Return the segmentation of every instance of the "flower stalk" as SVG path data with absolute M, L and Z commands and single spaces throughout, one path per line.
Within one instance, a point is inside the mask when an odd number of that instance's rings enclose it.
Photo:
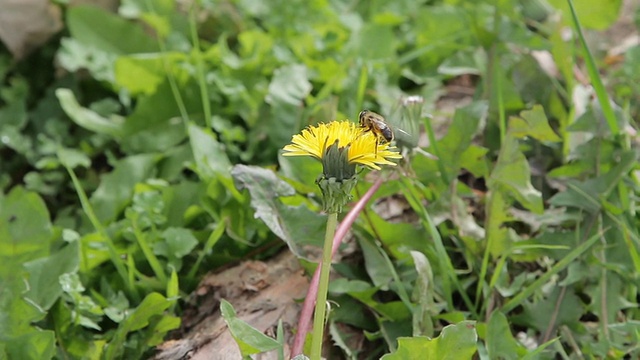
M 321 360 L 321 355 L 327 305 L 326 304 L 328 292 L 329 277 L 331 265 L 333 239 L 336 231 L 337 223 L 337 213 L 330 213 L 328 217 L 323 248 L 322 261 L 320 265 L 320 274 L 317 293 L 312 336 L 311 360 Z

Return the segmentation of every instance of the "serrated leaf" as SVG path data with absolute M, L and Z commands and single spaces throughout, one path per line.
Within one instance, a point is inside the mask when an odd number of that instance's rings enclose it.
M 531 173 L 529 165 L 526 158 L 519 148 L 518 140 L 512 135 L 508 133 L 501 147 L 498 160 L 488 182 L 488 187 L 493 190 L 503 192 L 509 194 L 524 206 L 531 211 L 538 214 L 543 212 L 543 207 L 541 193 L 532 186 L 531 181 Z
M 470 146 L 473 139 L 482 126 L 487 113 L 488 107 L 486 102 L 475 102 L 471 104 L 457 109 L 454 115 L 453 121 L 446 134 L 438 143 L 440 159 L 452 172 L 457 173 L 461 158 Z
M 223 317 L 229 328 L 234 339 L 237 343 L 243 357 L 268 351 L 278 349 L 281 345 L 274 339 L 269 337 L 240 319 L 238 317 L 232 305 L 227 301 L 222 298 L 220 305 L 220 310 Z
M 463 321 L 457 324 L 446 326 L 437 338 L 431 339 L 424 337 L 398 338 L 398 349 L 394 353 L 385 355 L 380 359 L 385 360 L 422 360 L 427 359 L 450 360 L 460 360 L 471 359 L 476 352 L 477 333 L 475 327 L 475 322 L 471 321 Z
M 509 123 L 509 129 L 515 137 L 522 138 L 528 136 L 532 137 L 542 142 L 557 142 L 561 141 L 560 137 L 556 134 L 550 126 L 542 105 L 536 105 L 530 110 L 526 110 L 521 112 L 519 117 L 511 117 Z
M 238 189 L 248 189 L 251 197 L 251 206 L 255 211 L 255 217 L 261 219 L 269 228 L 275 234 L 287 243 L 290 249 L 298 256 L 304 256 L 300 244 L 321 244 L 327 217 L 311 211 L 305 206 L 296 207 L 285 205 L 278 198 L 282 196 L 292 196 L 296 193 L 290 185 L 277 177 L 274 172 L 263 168 L 254 166 L 236 165 L 231 172 Z

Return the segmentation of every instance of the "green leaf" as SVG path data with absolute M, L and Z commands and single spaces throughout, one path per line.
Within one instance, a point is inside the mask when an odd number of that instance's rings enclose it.
M 60 148 L 57 152 L 58 157 L 63 166 L 68 168 L 73 169 L 79 166 L 86 168 L 89 168 L 91 164 L 90 158 L 84 153 L 76 149 Z
M 278 197 L 295 195 L 294 189 L 288 184 L 276 176 L 274 172 L 260 167 L 240 165 L 236 165 L 231 172 L 239 190 L 248 189 L 251 197 L 251 206 L 255 211 L 255 217 L 261 219 L 269 228 L 275 234 L 287 243 L 289 247 L 297 256 L 301 257 L 305 254 L 300 245 L 307 244 L 321 244 L 327 217 L 311 211 L 305 206 L 294 207 L 285 205 L 280 201 Z
M 49 255 L 49 242 L 53 234 L 47 208 L 43 200 L 35 193 L 27 191 L 20 187 L 16 187 L 5 197 L 0 197 L 0 263 L 4 265 L 0 267 L 0 278 L 16 276 L 16 270 L 21 268 L 22 263 Z
M 578 15 L 581 25 L 586 28 L 597 30 L 604 30 L 617 20 L 620 8 L 622 4 L 622 0 L 610 0 L 606 1 L 594 0 L 581 0 L 579 1 L 574 1 L 574 6 Z M 563 20 L 571 25 L 571 13 L 566 0 L 547 0 L 549 4 L 562 11 L 563 15 Z
M 124 133 L 124 119 L 118 115 L 113 115 L 108 119 L 87 108 L 82 107 L 77 101 L 72 91 L 68 89 L 61 88 L 56 90 L 56 95 L 65 113 L 78 125 L 88 130 L 103 134 L 109 135 L 116 138 L 120 138 Z
M 524 207 L 535 213 L 543 213 L 543 207 L 541 193 L 532 186 L 531 182 L 531 172 L 526 158 L 519 148 L 518 140 L 509 131 L 501 147 L 498 160 L 488 182 L 488 187 L 494 190 L 503 192 L 510 195 L 518 201 Z
M 592 213 L 599 211 L 611 193 L 616 187 L 627 175 L 636 164 L 637 156 L 635 150 L 630 150 L 621 154 L 621 158 L 617 164 L 607 172 L 598 177 L 581 182 L 575 181 L 569 181 L 567 184 L 567 190 L 556 194 L 549 201 L 552 205 L 559 206 L 566 206 L 580 208 Z
M 460 165 L 461 159 L 471 145 L 472 141 L 477 133 L 480 131 L 483 125 L 483 121 L 486 116 L 488 108 L 486 102 L 475 102 L 471 104 L 457 109 L 452 122 L 446 134 L 438 143 L 438 155 L 442 163 L 444 163 L 449 173 L 453 174 L 457 173 Z
M 227 301 L 222 298 L 220 305 L 220 310 L 224 319 L 228 326 L 234 339 L 237 343 L 243 357 L 268 351 L 277 349 L 281 346 L 276 340 L 267 336 L 258 330 L 254 328 L 245 322 L 238 318 L 233 306 Z
M 127 157 L 114 164 L 114 170 L 103 177 L 101 183 L 91 197 L 91 201 L 97 217 L 103 223 L 108 223 L 114 220 L 119 213 L 127 206 L 130 201 L 133 194 L 133 186 L 137 183 L 141 182 L 151 176 L 153 168 L 158 160 L 158 156 L 151 154 L 144 154 Z
M 579 318 L 585 311 L 586 306 L 569 286 L 566 291 L 562 291 L 562 287 L 555 287 L 551 293 L 547 296 L 532 299 L 523 303 L 523 313 L 511 317 L 511 322 L 518 324 L 524 324 L 541 332 L 547 330 L 550 323 L 554 323 L 558 326 L 566 325 L 570 327 L 578 326 Z
M 44 330 L 34 329 L 34 330 L 12 339 L 6 343 L 6 348 L 5 350 L 8 356 L 8 359 L 41 360 L 52 359 L 56 353 L 55 340 L 55 332 L 50 330 Z
M 416 302 L 417 306 L 413 310 L 413 336 L 433 336 L 434 329 L 433 324 L 432 314 L 437 314 L 438 310 L 434 299 L 435 287 L 432 270 L 429 261 L 425 255 L 416 251 L 411 251 L 411 255 L 413 259 L 418 276 L 412 296 L 412 301 Z
M 269 83 L 268 93 L 266 98 L 266 102 L 273 105 L 277 103 L 293 105 L 297 107 L 301 105 L 303 100 L 308 96 L 312 88 L 312 86 L 308 79 L 306 67 L 303 65 L 288 65 L 275 70 L 270 85 Z
M 380 359 L 385 360 L 420 360 L 424 359 L 455 360 L 460 360 L 471 359 L 476 352 L 477 333 L 475 327 L 475 322 L 471 321 L 463 321 L 457 324 L 446 326 L 438 337 L 434 339 L 430 339 L 426 337 L 398 338 L 398 348 L 395 353 L 385 355 Z
M 173 65 L 182 60 L 185 60 L 186 56 L 181 53 L 173 53 L 163 52 L 165 53 L 123 56 L 119 57 L 115 63 L 115 80 L 117 84 L 127 89 L 133 96 L 145 94 L 149 95 L 155 93 L 158 88 L 166 79 L 166 67 L 168 67 L 173 71 L 178 71 L 182 68 Z
M 421 65 L 435 75 L 436 68 L 442 61 L 459 50 L 467 47 L 474 42 L 473 26 L 469 23 L 470 17 L 466 10 L 461 7 L 456 7 L 449 5 L 429 6 L 421 7 L 419 11 L 411 16 L 415 16 L 416 52 L 418 54 L 409 54 L 413 56 L 420 54 Z M 401 59 L 401 62 L 407 60 Z
M 356 33 L 352 36 L 351 43 L 359 57 L 368 61 L 381 60 L 389 59 L 396 55 L 396 51 L 397 41 L 395 41 L 396 37 L 393 26 L 370 23 L 365 23 L 363 27 Z M 371 46 L 371 44 L 376 44 L 376 46 Z
M 86 45 L 90 45 L 108 53 L 119 54 L 126 54 L 150 52 L 154 52 L 158 51 L 157 42 L 146 34 L 141 26 L 133 22 L 128 21 L 116 15 L 96 7 L 88 6 L 74 6 L 69 9 L 67 13 L 67 25 L 72 36 L 80 42 Z
M 387 264 L 385 257 L 381 253 L 380 247 L 375 245 L 371 240 L 363 239 L 358 239 L 358 243 L 362 251 L 365 262 L 365 266 L 367 273 L 376 287 L 381 287 L 386 290 L 389 284 L 393 279 L 393 275 Z
M 148 326 L 154 317 L 159 316 L 164 316 L 164 312 L 168 307 L 172 305 L 173 301 L 168 300 L 160 294 L 154 292 L 147 295 L 137 308 L 119 325 L 115 333 L 111 342 L 106 346 L 105 359 L 115 359 L 119 358 L 124 350 L 123 348 L 127 335 L 131 332 L 139 330 Z M 163 331 L 167 331 L 178 327 L 179 323 L 172 322 L 169 326 L 165 326 Z
M 487 347 L 487 351 L 490 359 L 502 359 L 507 360 L 514 359 L 520 359 L 526 354 L 526 350 L 516 341 L 511 332 L 506 316 L 501 311 L 494 311 L 491 316 L 487 325 L 486 343 Z
M 29 289 L 25 295 L 25 297 L 44 310 L 48 310 L 60 296 L 63 292 L 59 279 L 60 276 L 66 273 L 77 272 L 79 265 L 79 241 L 73 241 L 64 248 L 50 256 L 25 263 L 24 266 L 29 275 Z
M 53 235 L 48 211 L 42 199 L 35 193 L 26 191 L 18 185 L 6 197 L 0 194 L 0 265 L 0 324 L 0 344 L 4 345 L 6 354 L 12 359 L 47 359 L 53 356 L 55 340 L 53 331 L 42 331 L 31 325 L 43 319 L 46 314 L 37 304 L 25 301 L 23 294 L 29 289 L 25 279 L 27 275 L 23 268 L 23 263 L 41 258 L 49 254 L 50 242 Z M 40 287 L 36 291 L 48 291 Z
M 197 170 L 200 177 L 206 180 L 211 179 L 217 176 L 221 178 L 229 178 L 231 167 L 231 163 L 227 156 L 223 145 L 217 141 L 212 133 L 194 124 L 189 124 L 188 130 L 191 145 L 193 152 Z
M 198 241 L 189 229 L 182 228 L 170 227 L 163 231 L 161 236 L 165 241 L 154 244 L 154 252 L 159 255 L 161 255 L 169 259 L 169 264 L 177 270 L 182 269 L 182 263 L 181 259 L 192 251 L 198 243 Z
M 557 142 L 561 141 L 560 137 L 556 134 L 550 126 L 543 108 L 539 105 L 535 105 L 531 110 L 522 111 L 519 117 L 511 117 L 509 123 L 509 127 L 515 137 L 522 138 L 528 136 L 532 137 L 542 142 Z

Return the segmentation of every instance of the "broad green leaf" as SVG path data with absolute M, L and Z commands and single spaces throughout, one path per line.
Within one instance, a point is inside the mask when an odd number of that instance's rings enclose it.
M 603 205 L 605 200 L 630 171 L 636 164 L 638 156 L 635 151 L 631 150 L 623 153 L 618 163 L 607 172 L 597 178 L 593 178 L 582 182 L 573 181 L 569 181 L 567 185 L 567 190 L 558 193 L 552 197 L 549 201 L 552 205 L 559 206 L 568 206 L 583 209 L 591 213 L 599 211 Z
M 526 354 L 526 350 L 516 341 L 511 332 L 507 318 L 501 311 L 494 311 L 491 316 L 487 325 L 486 343 L 488 355 L 490 359 L 502 359 L 506 360 L 515 359 L 513 360 L 520 359 Z
M 26 281 L 27 274 L 23 269 L 23 263 L 45 257 L 49 254 L 50 242 L 53 235 L 48 211 L 43 200 L 35 193 L 26 191 L 20 187 L 15 187 L 7 196 L 0 195 L 0 265 L 0 324 L 0 344 L 4 345 L 6 354 L 12 359 L 47 359 L 52 357 L 55 342 L 53 331 L 41 331 L 31 324 L 44 319 L 45 311 L 36 304 L 26 301 L 23 297 L 24 293 L 29 290 Z M 41 287 L 35 291 L 47 291 Z
M 459 50 L 466 48 L 474 42 L 473 26 L 469 23 L 470 17 L 464 8 L 447 5 L 423 6 L 416 14 L 411 15 L 416 17 L 416 52 L 419 52 L 420 56 L 421 65 L 435 74 L 435 69 L 439 66 L 442 61 Z
M 190 123 L 189 128 L 189 136 L 197 170 L 201 178 L 205 180 L 211 179 L 215 177 L 224 178 L 229 178 L 231 167 L 231 163 L 227 156 L 223 146 L 214 136 L 211 132 Z
M 471 359 L 476 352 L 477 333 L 475 327 L 475 322 L 471 321 L 463 321 L 457 324 L 446 326 L 438 337 L 431 339 L 424 337 L 398 338 L 398 348 L 396 352 L 384 356 L 380 359 L 387 360 L 421 360 L 425 359 L 454 360 L 460 360 Z
M 606 1 L 594 0 L 574 0 L 573 4 L 575 8 L 581 25 L 587 29 L 603 30 L 612 24 L 618 17 L 619 11 L 622 4 L 622 0 L 610 0 Z M 562 11 L 564 21 L 571 24 L 571 14 L 566 0 L 547 0 L 549 4 Z
M 375 245 L 371 240 L 365 239 L 358 239 L 358 242 L 365 260 L 365 268 L 374 285 L 374 286 L 382 288 L 386 290 L 389 284 L 393 279 L 393 275 L 388 267 L 386 259 L 381 253 L 381 248 Z
M 377 237 L 382 243 L 387 251 L 394 257 L 399 259 L 408 258 L 407 250 L 416 250 L 425 253 L 431 249 L 429 245 L 424 243 L 424 233 L 422 229 L 411 224 L 403 223 L 392 223 L 375 213 L 369 214 L 369 221 L 366 226 L 367 228 L 372 227 L 368 230 Z M 398 188 L 389 183 L 390 187 L 390 194 L 394 194 Z M 385 189 L 385 185 L 378 192 L 380 195 Z
M 305 66 L 301 65 L 289 65 L 275 70 L 274 74 L 268 89 L 268 94 L 266 99 L 267 103 L 272 104 L 281 103 L 296 106 L 300 106 L 302 102 L 311 91 L 312 86 L 308 79 L 307 70 Z
M 109 223 L 114 220 L 119 213 L 124 210 L 131 200 L 133 193 L 133 186 L 137 183 L 141 182 L 152 176 L 154 167 L 159 159 L 159 155 L 149 154 L 142 154 L 124 158 L 113 165 L 115 170 L 103 176 L 101 183 L 92 195 L 90 199 L 98 219 L 103 223 Z
M 315 159 L 307 157 L 299 157 L 283 156 L 280 153 L 278 157 L 278 162 L 280 165 L 280 170 L 284 175 L 287 178 L 295 180 L 297 183 L 292 184 L 296 189 L 299 192 L 307 194 L 320 191 L 315 183 L 319 173 L 320 175 L 322 172 L 322 164 Z
M 269 337 L 240 319 L 238 317 L 232 305 L 227 301 L 222 298 L 220 305 L 220 311 L 228 326 L 234 339 L 237 343 L 243 357 L 268 351 L 278 349 L 281 345 L 274 339 Z
M 555 287 L 552 293 L 547 296 L 535 298 L 523 303 L 523 311 L 521 314 L 509 317 L 512 323 L 529 326 L 540 331 L 545 331 L 552 322 L 557 326 L 567 325 L 568 326 L 577 326 L 580 317 L 584 312 L 587 305 L 583 303 L 570 286 L 566 291 L 562 291 L 562 287 Z M 560 296 L 562 296 L 562 301 L 558 301 Z
M 67 14 L 67 23 L 70 32 L 73 37 L 85 45 L 91 45 L 99 49 L 108 53 L 119 54 L 128 54 L 137 53 L 154 52 L 158 50 L 157 42 L 145 33 L 142 26 L 124 19 L 97 7 L 87 6 L 75 6 L 70 8 Z
M 489 150 L 486 148 L 473 144 L 472 144 L 460 155 L 460 166 L 465 169 L 472 173 L 477 178 L 485 177 L 489 174 L 489 170 L 488 163 L 486 156 Z
M 542 213 L 543 207 L 541 193 L 532 186 L 531 181 L 531 172 L 526 158 L 520 150 L 518 140 L 509 132 L 504 140 L 500 150 L 498 160 L 488 182 L 488 187 L 493 190 L 503 192 L 513 197 L 524 207 L 535 213 Z
M 74 241 L 55 253 L 47 257 L 38 259 L 25 263 L 24 266 L 29 275 L 28 281 L 29 289 L 24 296 L 44 310 L 49 309 L 59 297 L 63 291 L 58 278 L 65 273 L 77 272 L 79 265 L 79 241 Z
M 109 135 L 116 138 L 120 138 L 124 133 L 124 119 L 118 115 L 113 115 L 108 119 L 87 108 L 82 107 L 77 101 L 72 91 L 68 89 L 61 88 L 56 90 L 56 95 L 62 107 L 68 116 L 78 125 L 88 130 L 103 134 Z
M 183 228 L 179 228 L 169 227 L 161 234 L 167 243 L 168 249 L 174 256 L 180 258 L 190 253 L 195 246 L 198 242 L 190 230 Z
M 5 350 L 9 359 L 32 360 L 41 360 L 52 359 L 56 353 L 55 342 L 55 332 L 50 330 L 41 330 L 33 328 L 33 330 L 12 339 L 6 343 L 6 348 Z
M 169 264 L 177 270 L 182 269 L 182 258 L 193 250 L 198 243 L 198 241 L 189 229 L 182 228 L 170 227 L 163 231 L 161 236 L 165 241 L 154 244 L 154 252 L 159 255 L 163 256 L 169 260 Z
M 124 350 L 123 346 L 127 335 L 132 332 L 142 329 L 148 326 L 154 317 L 159 316 L 163 316 L 166 309 L 172 305 L 173 301 L 168 300 L 160 294 L 154 292 L 147 295 L 137 308 L 119 325 L 111 341 L 106 348 L 105 359 L 115 359 L 119 358 Z M 180 323 L 173 322 L 169 328 L 165 327 L 164 330 L 167 331 L 178 327 Z
M 47 208 L 43 200 L 35 193 L 27 191 L 20 187 L 16 187 L 5 197 L 0 197 L 0 261 L 4 266 L 0 266 L 0 278 L 16 276 L 17 272 L 24 262 L 40 258 L 49 254 L 49 243 L 53 234 Z
M 326 217 L 311 211 L 305 206 L 296 207 L 284 205 L 278 198 L 284 196 L 292 196 L 296 193 L 291 186 L 276 176 L 274 172 L 260 167 L 240 165 L 236 165 L 232 171 L 232 175 L 239 190 L 248 189 L 251 196 L 251 206 L 255 211 L 255 217 L 261 219 L 269 228 L 275 234 L 282 239 L 297 256 L 304 256 L 302 244 L 313 244 L 320 245 L 323 240 L 324 228 L 326 224 Z
M 542 142 L 559 142 L 561 139 L 553 130 L 550 126 L 542 106 L 536 105 L 530 110 L 522 111 L 519 117 L 510 117 L 509 127 L 515 137 L 522 138 L 528 136 L 532 137 Z
M 185 60 L 186 56 L 181 53 L 174 53 L 162 52 L 164 53 L 145 54 L 141 54 L 119 57 L 115 63 L 115 80 L 117 84 L 127 89 L 134 96 L 145 94 L 148 95 L 155 93 L 158 87 L 166 80 L 167 74 L 167 67 L 173 71 L 180 71 L 180 67 L 176 66 L 177 62 Z
M 464 107 L 457 109 L 454 115 L 453 121 L 446 134 L 438 143 L 440 161 L 444 163 L 447 169 L 454 174 L 458 171 L 462 157 L 470 146 L 472 141 L 483 125 L 484 118 L 486 117 L 488 108 L 486 102 L 475 102 Z
M 68 168 L 73 169 L 80 166 L 85 168 L 89 168 L 91 164 L 90 158 L 84 153 L 75 149 L 61 148 L 57 150 L 57 156 L 64 167 Z
M 395 57 L 397 42 L 395 41 L 396 35 L 392 26 L 372 23 L 365 23 L 365 25 L 355 34 L 351 40 L 351 44 L 355 49 L 356 53 L 359 57 L 368 61 L 391 59 L 394 55 Z M 377 46 L 370 46 L 375 43 Z
M 62 38 L 60 42 L 61 45 L 57 53 L 57 60 L 62 68 L 70 72 L 77 72 L 87 70 L 96 80 L 109 82 L 110 83 L 114 82 L 114 78 L 113 65 L 117 59 L 118 55 L 104 51 L 91 44 L 85 44 L 73 38 Z
M 270 125 L 265 128 L 269 141 L 275 149 L 283 146 L 291 139 L 291 135 L 300 128 L 301 118 L 301 105 L 312 89 L 312 86 L 308 79 L 308 71 L 305 66 L 296 64 L 284 66 L 275 70 L 273 77 L 269 85 L 265 101 L 271 105 L 270 116 L 274 120 Z

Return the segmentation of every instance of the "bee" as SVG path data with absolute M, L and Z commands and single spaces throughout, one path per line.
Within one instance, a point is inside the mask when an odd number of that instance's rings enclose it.
M 374 112 L 368 110 L 364 110 L 359 113 L 359 123 L 361 127 L 365 129 L 364 131 L 371 131 L 376 137 L 376 145 L 375 150 L 377 155 L 377 148 L 379 143 L 386 143 L 390 142 L 394 140 L 394 133 L 390 126 L 386 123 L 384 117 Z

